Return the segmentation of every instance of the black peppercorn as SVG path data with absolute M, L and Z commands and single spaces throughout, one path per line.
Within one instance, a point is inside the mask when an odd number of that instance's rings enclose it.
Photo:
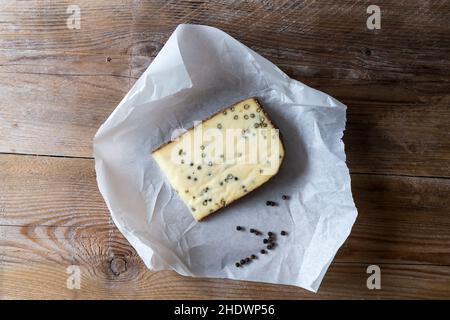
M 266 250 L 263 249 L 259 252 L 262 254 L 266 254 Z
M 236 230 L 239 231 L 243 230 L 243 227 L 239 226 L 238 227 L 237 225 Z
M 287 195 L 283 195 L 282 198 L 284 200 L 288 200 L 291 198 Z
M 268 232 L 268 236 L 270 237 L 274 235 L 273 232 Z
M 248 257 L 247 256 L 245 260 L 247 263 L 250 262 L 250 258 Z
M 283 230 L 284 231 L 282 231 L 279 233 L 283 236 L 287 235 L 287 232 Z
M 240 267 L 240 263 L 238 262 L 236 262 L 235 265 L 236 267 Z
M 250 233 L 255 233 L 256 230 L 252 228 L 250 229 Z
M 252 254 L 251 257 L 251 259 L 256 259 L 257 258 L 256 255 Z
M 268 246 L 267 244 L 267 249 L 270 250 L 274 247 L 270 244 Z
M 245 264 L 245 260 L 243 259 L 241 259 L 240 262 L 241 265 Z
M 264 239 L 263 242 L 265 244 L 266 244 L 270 241 L 268 239 Z

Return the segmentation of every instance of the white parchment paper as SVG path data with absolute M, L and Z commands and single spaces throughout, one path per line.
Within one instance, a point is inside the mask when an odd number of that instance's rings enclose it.
M 153 270 L 172 269 L 183 275 L 226 278 L 295 285 L 316 292 L 324 275 L 338 249 L 348 236 L 357 215 L 351 192 L 349 172 L 345 162 L 344 144 L 341 140 L 346 120 L 346 106 L 331 97 L 290 78 L 270 62 L 222 31 L 211 27 L 195 25 L 179 25 L 158 55 L 98 131 L 94 139 L 94 153 L 98 185 L 116 225 L 142 258 L 148 268 Z M 151 156 L 150 151 L 170 139 L 174 129 L 191 128 L 194 121 L 206 118 L 224 107 L 250 96 L 258 97 L 270 117 L 279 128 L 285 145 L 286 155 L 279 173 L 265 185 L 200 223 L 196 223 Z M 236 232 L 236 225 L 251 227 L 264 231 L 289 231 L 289 237 L 278 237 L 278 247 L 266 255 L 259 255 L 258 260 L 242 268 L 235 268 L 235 262 L 263 248 L 262 239 L 246 232 Z M 266 199 L 280 202 L 278 207 L 266 207 Z M 292 196 L 289 201 L 280 200 L 283 194 Z

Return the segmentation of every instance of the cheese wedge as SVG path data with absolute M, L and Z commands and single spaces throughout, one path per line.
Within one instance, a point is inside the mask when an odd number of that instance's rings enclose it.
M 153 157 L 167 177 L 171 185 L 188 207 L 194 218 L 198 221 L 254 190 L 266 182 L 277 173 L 284 156 L 284 149 L 278 131 L 273 125 L 259 103 L 254 97 L 240 102 L 217 113 L 211 117 L 197 124 L 174 140 L 160 147 L 152 152 Z

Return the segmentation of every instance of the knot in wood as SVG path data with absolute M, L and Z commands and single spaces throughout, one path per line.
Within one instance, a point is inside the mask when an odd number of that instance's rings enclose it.
M 127 270 L 127 264 L 125 259 L 121 258 L 113 258 L 110 263 L 110 269 L 113 274 L 117 276 L 118 276 L 123 273 Z

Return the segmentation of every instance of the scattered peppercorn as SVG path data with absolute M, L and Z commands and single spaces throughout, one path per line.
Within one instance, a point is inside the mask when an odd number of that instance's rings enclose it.
M 283 230 L 279 233 L 283 236 L 287 235 L 287 232 Z
M 263 239 L 263 243 L 266 244 L 270 241 L 267 239 Z
M 270 243 L 268 246 L 267 244 L 267 249 L 271 250 L 273 247 Z
M 238 231 L 244 230 L 244 228 L 240 226 L 237 226 L 236 229 Z
M 236 267 L 240 267 L 240 263 L 238 262 L 236 262 L 235 265 Z
M 248 115 L 244 115 L 244 119 L 247 120 L 249 119 L 249 116 Z
M 266 250 L 263 249 L 259 252 L 262 254 L 266 254 Z
M 241 265 L 245 264 L 245 260 L 243 259 L 241 259 L 240 262 Z
M 250 262 L 250 258 L 248 257 L 247 256 L 245 260 L 247 263 Z
M 252 112 L 250 115 L 251 118 L 254 118 L 255 116 L 254 112 L 253 114 Z
M 244 107 L 244 109 L 249 109 L 250 106 L 247 104 L 245 104 Z
M 198 179 L 196 177 L 192 180 L 197 181 Z
M 284 200 L 288 200 L 291 198 L 287 195 L 283 195 L 282 198 Z
M 191 179 L 191 176 L 187 176 L 187 179 Z
M 255 259 L 258 257 L 256 255 L 252 254 L 251 257 L 251 259 Z
M 270 237 L 274 235 L 273 232 L 268 232 L 268 236 Z
M 200 166 L 198 166 L 197 169 L 200 170 L 203 168 Z
M 250 231 L 250 233 L 255 233 L 256 230 L 252 228 L 248 231 Z
M 222 129 L 222 125 L 219 123 L 218 125 L 217 123 L 217 128 L 220 129 Z
M 236 115 L 232 118 L 235 120 L 239 119 L 238 118 L 238 115 Z

